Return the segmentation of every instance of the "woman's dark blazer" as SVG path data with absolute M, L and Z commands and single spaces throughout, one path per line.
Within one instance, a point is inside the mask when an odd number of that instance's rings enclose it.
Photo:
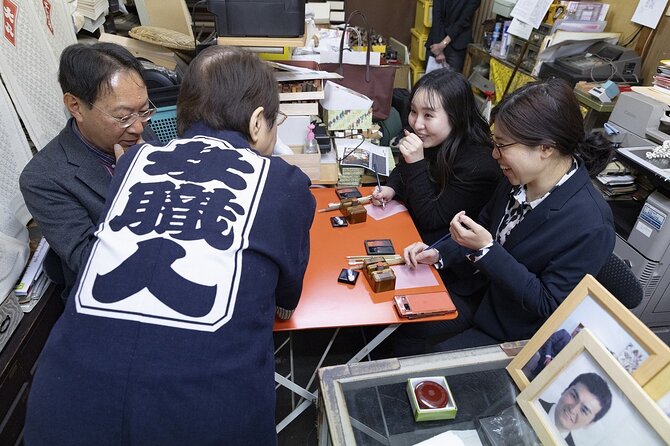
M 586 274 L 596 275 L 613 252 L 615 235 L 611 210 L 601 195 L 592 184 L 585 168 L 580 161 L 579 168 L 567 182 L 557 188 L 522 220 L 507 237 L 503 246 L 495 242 L 489 252 L 473 265 L 464 258 L 469 251 L 449 239 L 439 247 L 444 262 L 460 278 L 448 287 L 449 291 L 465 298 L 482 300 L 474 315 L 474 322 L 477 327 L 500 341 L 529 339 L 561 303 Z M 503 216 L 512 186 L 507 179 L 503 179 L 490 202 L 482 210 L 478 221 L 492 234 L 496 234 L 497 227 Z

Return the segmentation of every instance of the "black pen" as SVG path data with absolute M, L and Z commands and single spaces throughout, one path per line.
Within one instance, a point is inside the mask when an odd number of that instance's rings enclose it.
M 451 237 L 451 233 L 450 232 L 446 232 L 448 233 L 446 234 L 435 242 L 426 248 L 425 251 L 432 249 L 435 249 L 435 246 Z
M 379 175 L 378 171 L 375 169 L 376 178 L 377 182 L 378 189 L 381 194 L 382 191 Z M 385 202 L 383 198 L 381 199 L 382 207 L 384 210 L 385 208 Z

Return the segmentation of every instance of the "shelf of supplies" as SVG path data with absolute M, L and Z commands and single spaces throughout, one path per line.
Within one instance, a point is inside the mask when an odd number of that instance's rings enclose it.
M 498 61 L 504 65 L 508 67 L 513 69 L 515 66 L 515 61 L 511 61 L 491 54 L 480 44 L 470 43 L 472 44 L 468 44 L 467 49 L 468 54 L 475 60 L 481 59 L 483 58 L 487 60 L 492 58 Z M 529 76 L 534 77 L 530 72 L 520 67 L 519 66 L 518 72 L 525 74 Z M 472 67 L 467 67 L 469 72 Z M 465 69 L 463 72 L 466 73 Z

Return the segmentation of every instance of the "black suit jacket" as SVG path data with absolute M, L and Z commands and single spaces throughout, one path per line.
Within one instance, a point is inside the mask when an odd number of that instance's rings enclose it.
M 431 179 L 431 172 L 436 170 L 437 149 L 431 148 L 424 150 L 425 159 L 408 165 L 402 158 L 390 175 L 386 185 L 396 190 L 396 197 L 405 203 L 424 242 L 430 245 L 449 231 L 449 224 L 455 214 L 463 210 L 471 217 L 476 217 L 492 195 L 501 176 L 501 171 L 497 163 L 491 156 L 491 148 L 486 145 L 479 145 L 466 141 L 456 149 L 456 156 L 451 166 L 453 174 L 444 191 Z
M 426 45 L 429 55 L 430 53 L 430 45 L 440 42 L 448 35 L 451 39 L 451 43 L 447 46 L 457 50 L 463 50 L 473 41 L 472 36 L 472 20 L 474 15 L 480 4 L 481 0 L 435 0 L 433 3 L 433 21 Z
M 489 252 L 473 265 L 465 256 L 471 252 L 450 239 L 438 246 L 444 262 L 459 279 L 448 286 L 449 291 L 473 302 L 480 302 L 474 316 L 475 325 L 490 336 L 503 342 L 529 339 L 563 301 L 587 273 L 596 276 L 614 249 L 615 233 L 611 210 L 601 195 L 592 184 L 581 160 L 578 170 L 563 184 L 555 190 L 527 215 L 508 235 L 504 245 L 494 242 Z M 478 218 L 479 223 L 495 236 L 497 228 L 504 214 L 512 186 L 505 177 L 495 192 L 493 198 L 484 208 Z

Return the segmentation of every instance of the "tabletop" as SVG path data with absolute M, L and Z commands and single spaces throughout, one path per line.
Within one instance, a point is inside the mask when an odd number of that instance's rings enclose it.
M 411 320 L 399 317 L 393 305 L 393 296 L 400 294 L 415 294 L 447 291 L 434 267 L 429 269 L 437 281 L 436 285 L 374 293 L 364 276 L 360 275 L 354 286 L 337 282 L 340 271 L 347 266 L 346 255 L 366 255 L 364 241 L 370 239 L 390 239 L 397 253 L 401 253 L 404 247 L 421 239 L 409 214 L 405 211 L 377 221 L 368 215 L 366 222 L 338 228 L 331 227 L 330 217 L 342 215 L 339 211 L 316 213 L 310 233 L 310 257 L 303 284 L 303 290 L 297 309 L 289 320 L 275 322 L 274 331 L 355 326 L 378 325 L 453 319 L 457 317 L 457 313 Z M 311 189 L 317 203 L 316 210 L 325 208 L 330 203 L 339 201 L 334 188 Z M 372 192 L 372 187 L 358 188 L 364 196 Z

